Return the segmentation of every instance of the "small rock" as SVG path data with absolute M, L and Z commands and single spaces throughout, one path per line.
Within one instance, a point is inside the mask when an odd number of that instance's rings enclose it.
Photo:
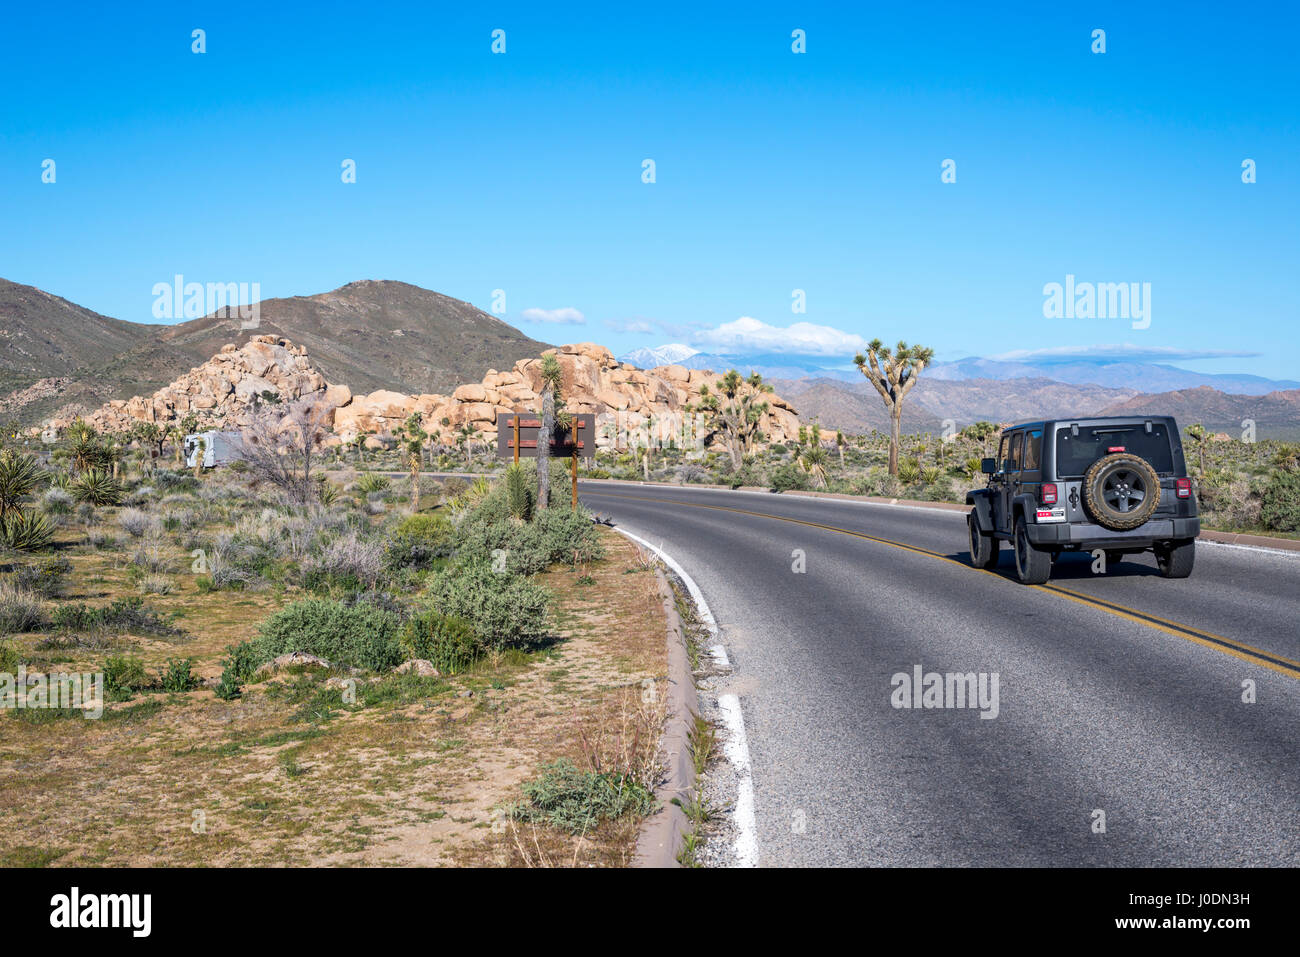
M 422 677 L 439 677 L 440 673 L 432 664 L 431 662 L 425 659 L 411 659 L 404 662 L 395 669 L 396 673 L 405 674 L 413 672 Z
M 279 656 L 258 668 L 256 674 L 261 675 L 265 673 L 277 671 L 283 668 L 295 665 L 315 665 L 323 667 L 329 667 L 331 663 L 320 657 L 312 654 L 301 652 L 293 652 Z

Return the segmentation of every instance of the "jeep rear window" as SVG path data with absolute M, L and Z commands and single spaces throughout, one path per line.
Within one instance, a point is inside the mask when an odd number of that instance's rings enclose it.
M 1164 424 L 1153 424 L 1151 433 L 1146 433 L 1143 424 L 1131 425 L 1080 427 L 1078 436 L 1074 436 L 1069 426 L 1058 429 L 1056 444 L 1056 476 L 1062 479 L 1081 478 L 1094 461 L 1114 451 L 1123 451 L 1137 455 L 1146 460 L 1158 474 L 1173 472 L 1172 455 L 1168 433 Z

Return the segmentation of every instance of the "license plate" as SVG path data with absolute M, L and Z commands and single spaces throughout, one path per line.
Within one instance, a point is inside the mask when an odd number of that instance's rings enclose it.
M 1036 520 L 1038 524 L 1055 523 L 1064 523 L 1066 520 L 1066 512 L 1064 507 L 1056 507 L 1052 508 L 1038 508 L 1036 511 Z

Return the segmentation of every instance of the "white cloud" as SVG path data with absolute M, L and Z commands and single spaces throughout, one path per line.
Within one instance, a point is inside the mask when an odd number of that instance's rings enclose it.
M 534 307 L 523 310 L 521 314 L 521 319 L 537 322 L 559 324 L 586 324 L 585 316 L 578 309 L 571 307 L 564 307 L 556 309 L 543 309 Z
M 712 329 L 695 332 L 692 336 L 693 343 L 723 354 L 731 353 L 774 352 L 822 356 L 840 356 L 849 357 L 866 348 L 867 342 L 863 337 L 830 327 L 804 322 L 795 323 L 787 327 L 772 326 L 751 317 L 742 317 Z
M 1261 353 L 1250 351 L 1218 350 L 1193 350 L 1156 346 L 1141 346 L 1125 343 L 1054 347 L 1032 350 L 1017 350 L 988 357 L 995 360 L 1024 362 L 1033 361 L 1041 363 L 1112 359 L 1116 361 L 1155 360 L 1167 361 L 1224 358 L 1244 358 L 1257 357 Z
M 632 334 L 648 334 L 655 331 L 655 327 L 649 321 L 637 319 L 614 319 L 603 321 L 607 327 L 621 333 Z

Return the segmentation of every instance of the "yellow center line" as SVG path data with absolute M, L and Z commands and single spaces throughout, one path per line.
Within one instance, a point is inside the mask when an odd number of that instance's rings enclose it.
M 1192 642 L 1294 678 L 1300 678 L 1300 662 L 1206 631 L 1176 622 L 1104 599 L 1093 597 L 1052 584 L 1026 586 L 1043 592 L 1058 595 L 1066 599 Z M 947 555 L 917 546 L 827 524 L 729 506 L 682 502 L 677 500 L 598 492 L 585 493 L 594 496 L 713 510 L 747 515 L 834 532 L 931 557 L 1005 581 L 1010 579 L 990 569 L 980 569 Z

